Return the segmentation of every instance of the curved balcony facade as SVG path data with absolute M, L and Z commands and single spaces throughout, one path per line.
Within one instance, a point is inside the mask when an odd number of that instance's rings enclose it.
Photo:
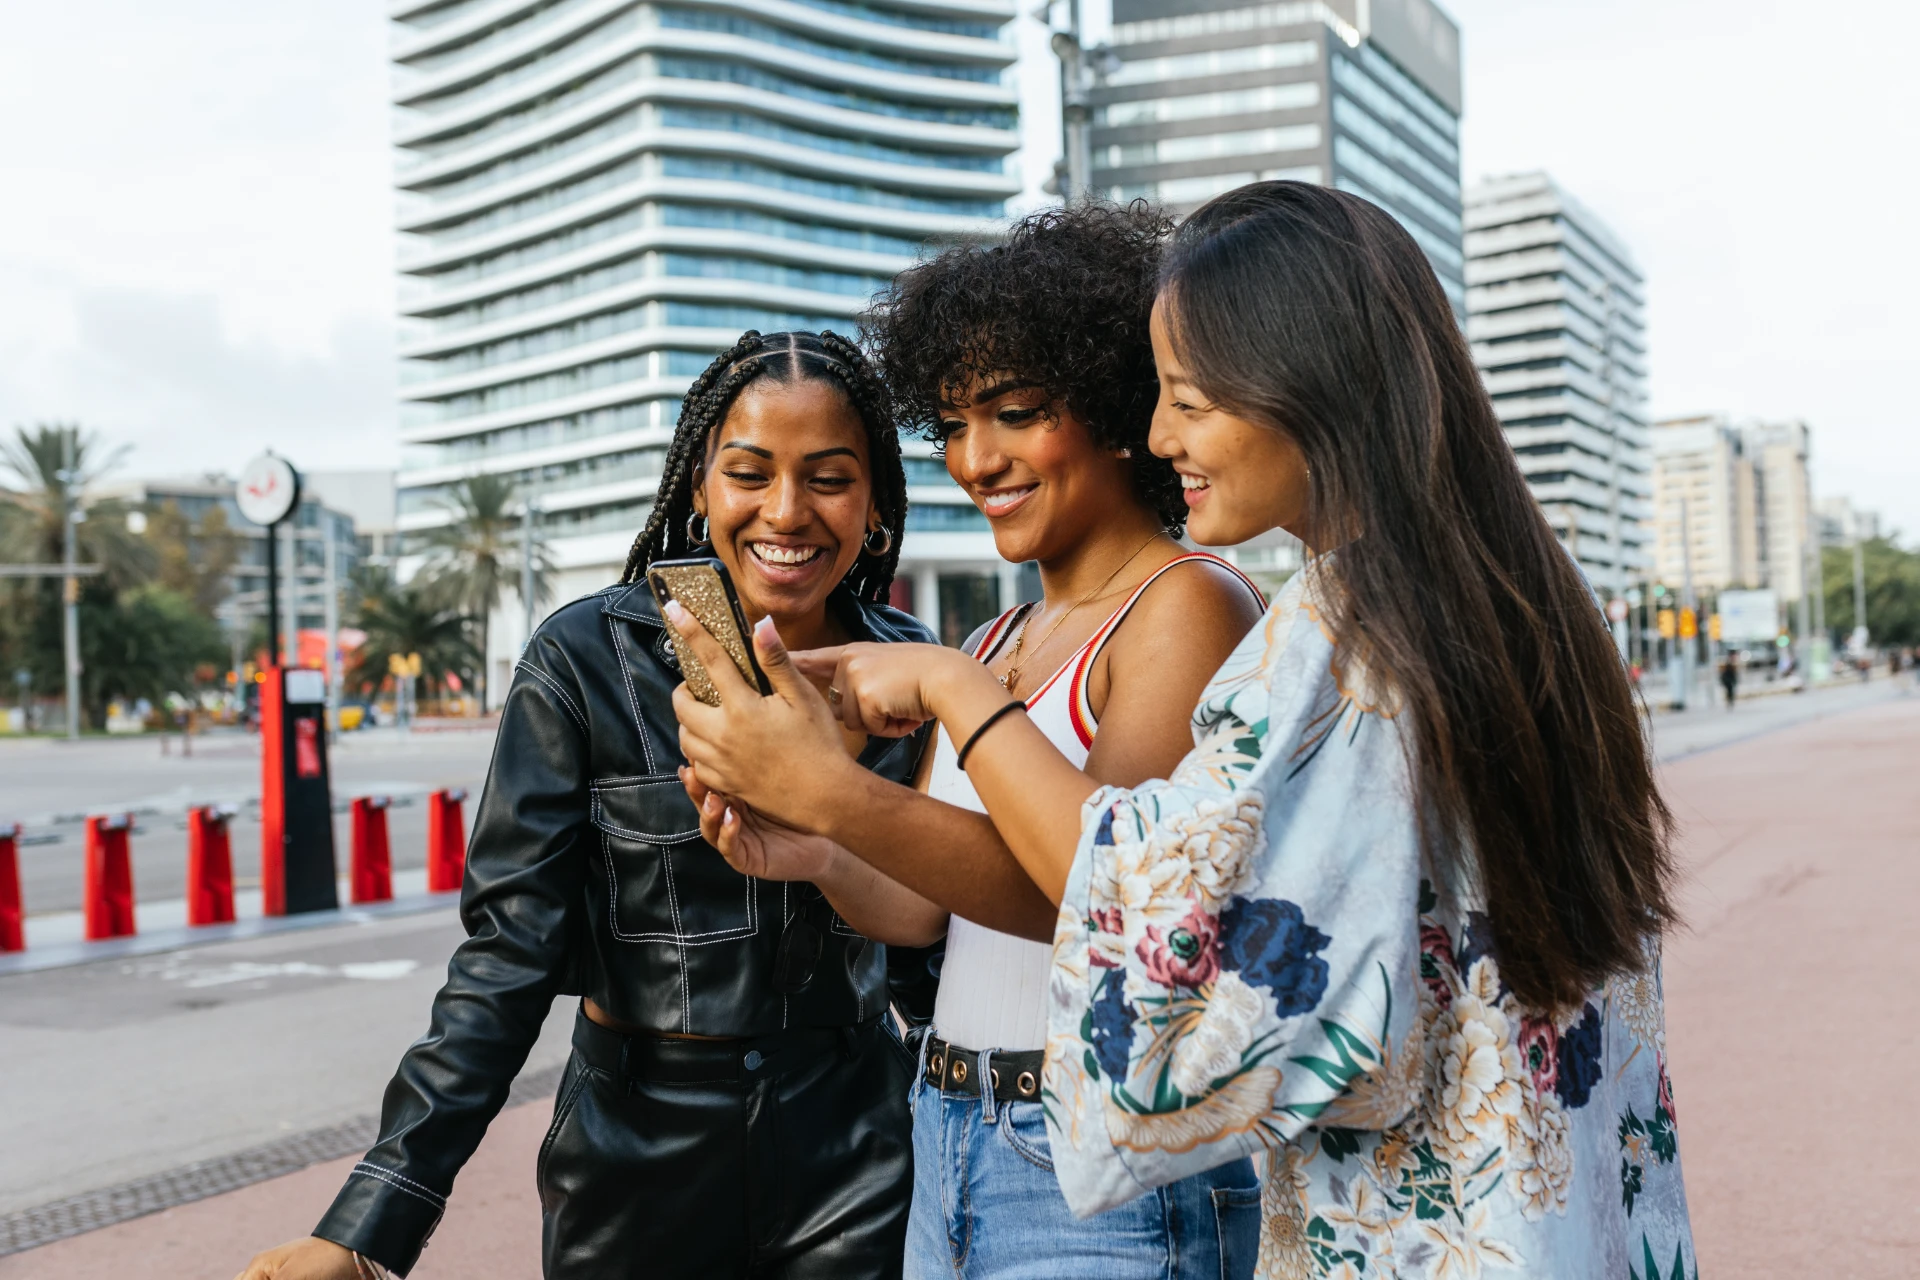
M 833 328 L 850 335 L 867 298 L 931 244 L 994 235 L 1019 182 L 1007 161 L 1019 145 L 1008 0 L 405 0 L 391 6 L 402 326 L 400 523 L 404 532 L 444 522 L 446 487 L 476 472 L 509 474 L 538 496 L 543 528 L 566 581 L 554 585 L 559 601 L 604 584 L 617 570 L 648 509 L 685 385 L 744 329 Z M 991 555 L 979 516 L 926 456 L 916 456 L 914 548 Z

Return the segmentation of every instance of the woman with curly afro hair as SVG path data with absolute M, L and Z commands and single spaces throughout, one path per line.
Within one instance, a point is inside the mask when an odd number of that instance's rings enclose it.
M 1223 560 L 1181 547 L 1185 506 L 1178 476 L 1146 447 L 1158 391 L 1148 325 L 1169 219 L 1143 202 L 1127 207 L 1086 204 L 1027 217 L 998 245 L 955 247 L 901 274 L 867 316 L 865 337 L 902 424 L 938 441 L 949 473 L 986 516 L 1006 560 L 1037 563 L 1043 596 L 985 624 L 964 647 L 1055 746 L 1102 783 L 1128 787 L 1167 774 L 1192 745 L 1189 717 L 1204 683 L 1264 610 L 1258 591 Z M 908 1276 L 1248 1276 L 1258 1233 L 1258 1190 L 1245 1159 L 1159 1189 L 1093 1220 L 1075 1219 L 1053 1177 L 1040 1095 L 1054 901 L 1022 873 L 963 771 L 970 743 L 938 738 L 912 789 L 840 768 L 834 686 L 822 699 L 775 646 L 761 646 L 774 696 L 725 696 L 719 709 L 676 700 L 706 838 L 743 871 L 763 878 L 816 880 L 849 853 L 871 869 L 875 894 L 885 885 L 891 939 L 948 938 L 931 1034 L 922 1041 L 915 1091 L 915 1181 L 906 1267 Z M 865 932 L 872 908 L 835 899 L 842 916 Z M 816 676 L 836 670 L 831 650 L 802 660 Z M 917 645 L 932 668 L 958 658 L 952 651 Z M 911 913 L 900 907 L 903 888 L 918 897 Z

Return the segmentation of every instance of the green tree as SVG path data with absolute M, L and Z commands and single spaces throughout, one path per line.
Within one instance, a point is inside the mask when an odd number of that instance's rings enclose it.
M 1874 645 L 1920 645 L 1920 551 L 1904 550 L 1890 538 L 1878 538 L 1861 543 L 1866 601 L 1865 621 Z M 1822 584 L 1825 594 L 1825 617 L 1830 631 L 1845 637 L 1857 624 L 1853 586 L 1853 548 L 1847 546 L 1822 548 Z
M 366 639 L 354 654 L 345 678 L 348 689 L 367 694 L 378 689 L 389 673 L 391 658 L 420 654 L 423 674 L 431 691 L 445 688 L 450 673 L 470 682 L 482 659 L 470 635 L 470 618 L 420 577 L 405 585 L 396 584 L 383 566 L 368 566 L 356 572 L 353 583 L 354 606 L 350 612 L 352 624 L 366 634 Z
M 13 472 L 23 486 L 12 494 L 19 514 L 25 517 L 24 558 L 46 563 L 60 562 L 64 556 L 63 516 L 70 491 L 76 498 L 119 464 L 127 449 L 105 450 L 96 433 L 85 432 L 75 424 L 41 424 L 34 429 L 16 428 L 14 440 L 0 442 L 0 465 Z M 129 528 L 127 518 L 132 508 L 117 500 L 84 504 L 84 518 L 75 526 L 77 557 L 80 563 L 100 565 L 105 585 L 115 591 L 126 590 L 154 579 L 159 561 L 150 542 Z M 73 466 L 69 474 L 64 461 L 71 442 Z
M 126 624 L 122 597 L 152 581 L 159 567 L 153 544 L 129 527 L 130 505 L 117 500 L 83 503 L 79 497 L 120 462 L 126 449 L 107 450 L 97 435 L 70 423 L 16 428 L 12 440 L 0 440 L 0 468 L 10 472 L 19 484 L 6 495 L 11 512 L 5 533 L 9 560 L 56 564 L 64 557 L 64 523 L 70 493 L 83 517 L 74 527 L 78 563 L 101 566 L 103 573 L 78 579 L 83 710 L 96 727 L 104 722 L 108 692 L 143 683 L 147 676 L 114 669 L 126 647 L 98 643 Z M 44 692 L 62 688 L 65 680 L 62 587 L 58 578 L 15 580 L 6 603 L 15 618 L 8 631 L 9 661 L 31 672 L 34 687 Z
M 420 574 L 434 590 L 474 619 L 478 629 L 481 676 L 478 687 L 485 702 L 485 655 L 489 652 L 490 622 L 505 589 L 519 590 L 524 520 L 516 504 L 517 486 L 506 475 L 478 474 L 452 485 L 442 506 L 450 515 L 446 524 L 420 532 L 417 540 L 428 556 Z M 543 544 L 537 538 L 533 547 L 537 601 L 550 599 L 551 560 Z
M 81 625 L 83 700 L 95 725 L 103 724 L 108 703 L 116 699 L 146 698 L 157 703 L 170 693 L 185 693 L 196 687 L 196 668 L 208 663 L 224 669 L 228 652 L 219 626 L 186 595 L 155 583 L 123 593 L 104 606 L 83 601 Z
M 211 505 L 198 520 L 189 520 L 174 501 L 169 500 L 147 509 L 146 539 L 154 551 L 159 584 L 188 597 L 210 619 L 231 591 L 230 576 L 240 554 L 240 536 L 229 526 L 223 506 Z

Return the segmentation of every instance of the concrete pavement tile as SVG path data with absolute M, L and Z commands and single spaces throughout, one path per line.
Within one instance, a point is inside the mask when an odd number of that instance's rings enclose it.
M 1904 1280 L 1920 1271 L 1920 1217 L 1912 1206 L 1920 1184 L 1920 1117 L 1908 1102 L 1912 1064 L 1920 1058 L 1920 936 L 1912 922 L 1920 875 L 1920 699 L 1907 699 L 1789 729 L 1667 767 L 1664 783 L 1683 823 L 1680 852 L 1690 879 L 1685 899 L 1693 928 L 1670 941 L 1666 955 L 1668 1029 L 1682 1153 L 1702 1274 L 1765 1278 L 1844 1274 L 1857 1280 Z
M 1 1280 L 231 1280 L 254 1253 L 309 1233 L 359 1157 L 351 1156 L 242 1189 L 0 1259 Z M 458 1179 L 444 1218 L 409 1280 L 530 1280 L 540 1274 L 540 1215 L 533 1179 L 538 1150 L 552 1115 L 552 1102 L 538 1102 L 503 1110 Z

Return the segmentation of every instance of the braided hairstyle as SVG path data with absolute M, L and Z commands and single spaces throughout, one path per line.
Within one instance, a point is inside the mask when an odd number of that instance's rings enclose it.
M 761 377 L 785 386 L 804 381 L 836 383 L 859 416 L 867 435 L 874 504 L 891 539 L 887 552 L 876 557 L 864 548 L 842 582 L 858 599 L 872 603 L 884 601 L 895 574 L 904 537 L 907 493 L 899 439 L 884 388 L 863 353 L 852 341 L 833 332 L 792 331 L 765 335 L 749 329 L 734 346 L 719 355 L 691 385 L 685 397 L 664 465 L 652 512 L 629 553 L 621 583 L 636 583 L 655 560 L 691 555 L 696 550 L 686 531 L 693 513 L 694 479 L 714 434 L 741 392 Z

